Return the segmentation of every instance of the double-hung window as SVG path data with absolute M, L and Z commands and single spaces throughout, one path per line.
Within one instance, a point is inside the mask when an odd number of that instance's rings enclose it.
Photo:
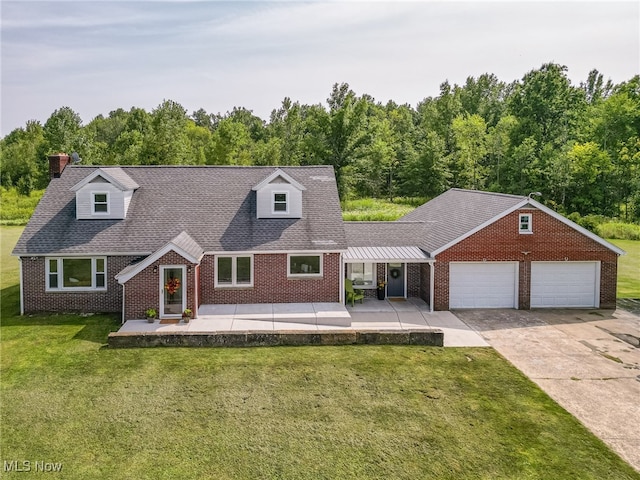
M 249 287 L 253 286 L 253 256 L 216 256 L 215 283 L 215 287 Z
M 106 290 L 106 257 L 82 258 L 77 258 L 46 258 L 46 289 L 49 291 L 57 291 L 68 290 L 72 291 L 95 290 Z
M 273 192 L 273 202 L 272 206 L 274 214 L 289 214 L 288 193 L 284 192 Z
M 530 214 L 520 214 L 519 217 L 519 233 L 524 234 L 533 233 L 532 230 L 532 215 Z
M 109 215 L 109 197 L 108 193 L 101 193 L 94 192 L 92 195 L 92 214 L 102 214 Z

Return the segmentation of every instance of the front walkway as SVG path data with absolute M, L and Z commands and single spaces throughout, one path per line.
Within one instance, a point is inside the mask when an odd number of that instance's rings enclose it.
M 427 304 L 419 298 L 411 298 L 404 301 L 379 301 L 375 299 L 365 299 L 364 303 L 346 307 L 338 303 L 236 304 L 238 305 L 202 305 L 199 310 L 197 319 L 193 319 L 187 324 L 180 322 L 176 324 L 161 324 L 157 320 L 152 325 L 143 320 L 127 320 L 118 332 L 154 332 L 163 333 L 186 332 L 202 333 L 213 332 L 299 331 L 304 332 L 317 332 L 343 330 L 371 331 L 408 330 L 430 330 L 436 328 L 444 331 L 444 346 L 489 346 L 480 336 L 450 312 L 430 312 Z

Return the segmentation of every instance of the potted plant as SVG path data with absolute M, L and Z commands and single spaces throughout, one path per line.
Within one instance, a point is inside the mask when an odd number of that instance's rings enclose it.
M 192 310 L 188 308 L 183 311 L 182 316 L 184 323 L 189 323 L 190 320 L 192 315 Z
M 156 310 L 152 308 L 149 308 L 145 310 L 145 315 L 148 323 L 153 323 L 157 315 L 157 311 Z
M 385 298 L 385 288 L 386 282 L 380 280 L 377 284 L 377 296 L 378 300 L 384 300 Z

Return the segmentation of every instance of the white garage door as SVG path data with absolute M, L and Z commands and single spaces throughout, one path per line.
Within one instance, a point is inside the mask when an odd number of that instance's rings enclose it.
M 531 307 L 597 307 L 599 294 L 598 270 L 599 262 L 531 262 Z
M 468 263 L 450 263 L 449 267 L 450 277 L 450 294 L 449 305 L 451 309 L 456 308 L 517 308 L 516 298 L 518 281 L 518 270 L 516 262 L 476 262 Z

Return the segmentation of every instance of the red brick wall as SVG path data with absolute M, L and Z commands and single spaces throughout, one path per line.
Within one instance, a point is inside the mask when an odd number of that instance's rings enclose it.
M 513 212 L 441 253 L 437 256 L 435 266 L 435 297 L 434 306 L 436 310 L 447 310 L 449 306 L 449 261 L 519 261 L 519 309 L 526 309 L 530 308 L 530 274 L 532 261 L 601 261 L 600 308 L 615 308 L 616 298 L 617 254 L 542 211 L 536 210 L 522 210 Z M 520 212 L 532 214 L 532 234 L 519 234 L 518 229 Z
M 107 257 L 107 266 L 106 279 L 107 291 L 75 292 L 58 291 L 54 292 L 46 292 L 46 273 L 44 257 L 22 257 L 24 307 L 25 313 L 46 312 L 80 312 L 84 313 L 121 312 L 122 306 L 122 288 L 115 279 L 115 275 L 128 265 L 134 257 L 127 256 Z
M 195 264 L 189 262 L 180 255 L 172 251 L 164 255 L 159 259 L 125 283 L 125 319 L 145 319 L 145 310 L 149 308 L 154 308 L 160 316 L 160 303 L 161 299 L 160 282 L 161 271 L 160 266 L 175 265 L 185 265 L 187 268 L 186 274 L 187 296 L 187 303 L 186 308 L 192 309 L 194 319 L 197 314 L 197 308 L 195 305 L 195 278 L 198 270 Z M 157 270 L 154 274 L 154 266 Z M 191 266 L 191 272 L 188 271 Z
M 421 271 L 420 264 L 414 263 L 410 263 L 406 265 L 407 285 L 407 297 L 420 297 L 421 281 Z
M 207 255 L 201 260 L 200 279 L 200 304 L 266 303 L 317 302 L 340 302 L 340 256 L 336 253 L 323 254 L 323 278 L 304 279 L 287 277 L 288 261 L 286 254 L 254 254 L 254 287 L 215 288 L 215 256 Z
M 430 296 L 430 264 L 424 263 L 420 265 L 420 286 L 419 295 L 422 299 L 428 303 L 431 303 Z

